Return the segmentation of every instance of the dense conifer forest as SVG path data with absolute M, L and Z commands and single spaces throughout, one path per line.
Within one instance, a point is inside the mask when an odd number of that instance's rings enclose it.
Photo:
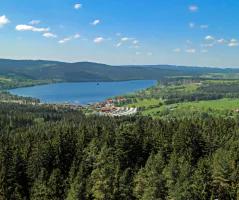
M 92 116 L 86 117 L 78 111 L 70 110 L 56 110 L 41 106 L 21 105 L 6 103 L 0 103 L 0 199 L 13 200 L 36 200 L 40 199 L 53 200 L 64 199 L 68 200 L 87 199 L 107 200 L 114 199 L 141 199 L 145 200 L 166 199 L 184 200 L 189 199 L 239 199 L 239 194 L 239 120 L 235 118 L 213 118 L 185 120 L 167 120 L 153 119 L 149 117 L 125 117 L 117 118 Z

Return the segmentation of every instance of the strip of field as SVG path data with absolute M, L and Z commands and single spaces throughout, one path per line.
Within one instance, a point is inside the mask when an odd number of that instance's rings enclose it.
M 164 105 L 158 108 L 155 108 L 144 111 L 142 113 L 143 116 L 151 115 L 152 113 L 156 113 L 159 111 L 161 111 L 167 108 L 171 108 L 177 106 L 177 108 L 173 108 L 173 109 L 182 108 L 188 108 L 192 107 L 197 108 L 210 108 L 223 110 L 224 109 L 232 109 L 239 108 L 239 99 L 233 99 L 223 98 L 225 99 L 213 100 L 209 101 L 191 102 L 185 102 L 181 104 L 178 104 Z
M 197 88 L 201 87 L 199 86 L 185 86 L 182 90 L 188 91 L 192 91 L 197 90 Z
M 160 100 L 145 100 L 143 101 L 142 101 L 132 104 L 127 105 L 127 107 L 137 107 L 137 108 L 145 106 L 146 107 L 152 106 L 159 105 L 160 102 L 164 102 Z
M 192 102 L 186 103 L 184 103 L 180 106 L 191 106 L 201 108 L 203 107 L 206 108 L 225 109 L 231 109 L 238 108 L 239 106 L 239 99 L 229 99 L 225 98 L 223 99 L 208 101 L 203 101 L 196 103 Z

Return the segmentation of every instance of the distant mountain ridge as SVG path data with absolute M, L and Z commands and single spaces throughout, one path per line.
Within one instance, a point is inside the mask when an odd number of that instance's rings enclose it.
M 210 67 L 206 67 L 190 66 L 185 66 L 169 65 L 136 65 L 132 66 L 128 65 L 124 65 L 123 67 L 140 67 L 144 68 L 146 67 L 162 69 L 168 69 L 184 71 L 184 70 L 189 71 L 197 71 L 210 72 L 214 73 L 213 72 L 217 73 L 222 72 L 222 73 L 224 72 L 239 71 L 239 68 L 224 68 Z
M 192 67 L 169 65 L 140 65 L 132 66 L 128 65 L 122 66 L 115 66 L 104 64 L 88 62 L 81 62 L 71 63 L 54 61 L 40 60 L 20 60 L 0 59 L 0 74 L 8 76 L 9 74 L 13 74 L 17 76 L 20 76 L 35 80 L 54 79 L 60 79 L 67 82 L 74 81 L 110 81 L 133 80 L 142 80 L 149 79 L 157 80 L 163 77 L 168 76 L 199 76 L 208 73 L 237 72 L 239 72 L 239 69 L 224 69 L 216 68 L 196 67 Z

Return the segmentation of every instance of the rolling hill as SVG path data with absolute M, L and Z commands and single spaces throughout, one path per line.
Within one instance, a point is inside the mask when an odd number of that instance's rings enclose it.
M 165 76 L 181 76 L 200 75 L 204 73 L 199 70 L 193 71 L 185 69 L 181 70 L 175 69 L 169 66 L 168 67 L 144 66 L 114 66 L 102 64 L 87 62 L 68 63 L 62 62 L 53 61 L 37 60 L 16 60 L 0 59 L 0 74 L 6 76 L 12 75 L 24 77 L 28 79 L 36 80 L 49 79 L 60 79 L 63 81 L 113 81 L 130 80 L 153 79 L 159 79 Z
M 47 81 L 56 80 L 59 82 L 71 82 L 94 81 L 111 81 L 134 80 L 144 80 L 149 79 L 157 80 L 162 78 L 166 76 L 199 76 L 205 74 L 212 73 L 235 72 L 239 72 L 239 69 L 231 69 L 209 68 L 179 66 L 167 65 L 153 65 L 131 66 L 114 66 L 103 64 L 88 62 L 84 62 L 70 63 L 54 61 L 38 60 L 18 60 L 0 59 L 0 75 L 9 78 L 20 79 L 22 82 L 24 79 L 31 80 L 49 80 Z

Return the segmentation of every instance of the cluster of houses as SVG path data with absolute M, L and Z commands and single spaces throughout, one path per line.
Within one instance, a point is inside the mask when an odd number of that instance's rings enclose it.
M 118 116 L 121 116 L 132 115 L 136 113 L 137 113 L 137 108 L 130 108 L 116 107 L 112 106 L 114 107 L 104 108 L 101 109 L 99 114 L 102 115 Z
M 120 99 L 112 100 L 114 99 L 110 100 L 107 100 L 104 102 L 109 103 L 114 103 L 118 102 L 119 103 L 123 101 L 126 101 L 128 99 L 124 98 L 118 98 Z
M 118 98 L 120 99 L 112 100 L 108 100 L 97 103 L 88 104 L 87 106 L 78 105 L 74 105 L 66 103 L 59 104 L 53 103 L 54 104 L 46 103 L 40 103 L 40 105 L 51 106 L 56 110 L 64 108 L 69 109 L 80 110 L 82 111 L 83 110 L 87 111 L 84 113 L 88 114 L 90 113 L 87 113 L 90 109 L 92 114 L 119 116 L 135 114 L 137 111 L 137 109 L 135 108 L 127 108 L 115 107 L 114 103 L 115 104 L 117 102 L 127 101 L 127 99 L 125 98 Z
M 128 100 L 125 98 L 120 98 L 115 100 L 113 99 L 112 99 L 104 101 L 97 103 L 99 107 L 103 107 L 107 106 L 108 107 L 114 105 L 116 103 L 118 103 L 123 102 Z
M 61 108 L 66 108 L 78 110 L 87 109 L 95 109 L 108 108 L 114 106 L 114 103 L 119 102 L 125 101 L 128 99 L 124 98 L 119 98 L 121 99 L 113 100 L 108 100 L 97 103 L 93 103 L 89 104 L 86 106 L 79 105 L 75 105 L 68 103 L 41 103 L 38 105 L 52 106 L 56 109 Z

